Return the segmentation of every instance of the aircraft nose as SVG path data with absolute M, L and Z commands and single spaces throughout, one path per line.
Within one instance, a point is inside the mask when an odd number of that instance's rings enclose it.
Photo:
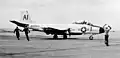
M 104 33 L 105 32 L 104 28 L 100 27 L 99 29 L 99 33 Z

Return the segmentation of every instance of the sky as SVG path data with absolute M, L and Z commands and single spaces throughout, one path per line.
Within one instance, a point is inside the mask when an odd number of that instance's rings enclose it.
M 20 20 L 21 16 L 19 15 L 21 15 L 21 11 L 28 9 L 26 10 L 28 10 L 32 20 L 35 21 L 37 22 L 35 23 L 44 24 L 70 24 L 75 21 L 86 20 L 94 24 L 102 26 L 105 24 L 109 24 L 112 28 L 114 30 L 120 30 L 120 0 L 0 0 L 0 28 L 14 28 L 14 24 L 10 23 L 9 20 L 14 19 Z

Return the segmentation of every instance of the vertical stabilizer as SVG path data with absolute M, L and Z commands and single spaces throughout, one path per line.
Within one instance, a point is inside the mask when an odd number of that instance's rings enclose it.
M 21 17 L 20 21 L 23 21 L 28 23 L 32 23 L 32 21 L 30 16 L 28 12 L 29 11 L 21 11 Z

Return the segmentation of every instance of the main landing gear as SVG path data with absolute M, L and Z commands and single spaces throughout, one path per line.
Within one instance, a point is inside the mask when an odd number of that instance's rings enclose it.
M 55 39 L 59 38 L 58 37 L 56 33 L 53 37 Z
M 56 39 L 58 39 L 58 35 L 56 34 L 54 34 L 53 38 Z M 67 39 L 67 35 L 65 33 L 63 36 L 63 39 Z
M 63 36 L 64 39 L 67 39 L 67 35 L 65 33 Z

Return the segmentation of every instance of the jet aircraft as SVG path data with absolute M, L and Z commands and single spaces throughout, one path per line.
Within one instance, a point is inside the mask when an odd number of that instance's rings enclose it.
M 43 32 L 47 34 L 48 36 L 49 34 L 54 36 L 52 37 L 55 39 L 59 39 L 58 36 L 59 35 L 63 35 L 63 38 L 66 39 L 69 37 L 67 35 L 71 36 L 72 35 L 85 35 L 90 34 L 90 35 L 89 39 L 92 40 L 93 40 L 93 35 L 100 34 L 104 33 L 105 32 L 105 28 L 109 26 L 104 25 L 106 26 L 102 27 L 98 26 L 92 24 L 85 21 L 78 23 L 79 22 L 75 22 L 72 24 L 41 24 L 31 23 L 32 21 L 28 12 L 29 11 L 23 11 L 22 15 L 21 18 L 22 16 L 21 20 L 11 20 L 9 21 L 15 24 L 20 27 L 24 27 L 23 28 L 27 27 L 33 31 Z

